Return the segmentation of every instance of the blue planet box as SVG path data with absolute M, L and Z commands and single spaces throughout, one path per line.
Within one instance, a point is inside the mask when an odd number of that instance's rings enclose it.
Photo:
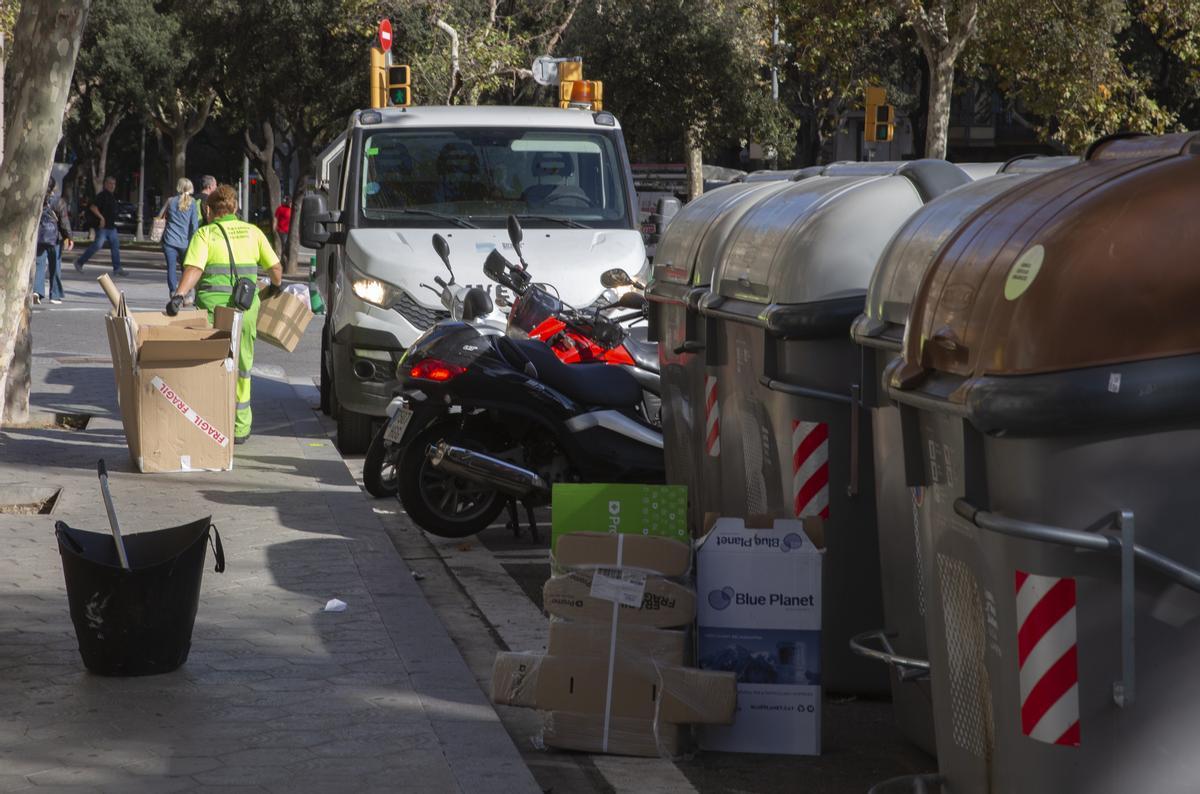
M 719 751 L 819 755 L 821 750 L 821 554 L 800 520 L 719 518 L 700 542 L 696 558 L 698 609 L 697 629 L 699 666 L 704 669 L 736 672 L 738 680 L 738 701 L 734 724 L 727 726 L 701 726 L 698 740 L 702 749 Z

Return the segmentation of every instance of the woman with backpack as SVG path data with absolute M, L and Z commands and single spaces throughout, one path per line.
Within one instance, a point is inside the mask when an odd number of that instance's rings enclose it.
M 36 262 L 33 295 L 33 303 L 38 304 L 46 297 L 45 282 L 49 274 L 49 301 L 53 304 L 61 304 L 64 294 L 61 278 L 61 256 L 63 247 L 69 252 L 73 247 L 69 210 L 64 199 L 54 197 L 55 180 L 50 177 L 38 224 L 36 247 Z
M 162 249 L 166 263 L 169 294 L 174 294 L 179 282 L 178 264 L 184 257 L 192 237 L 200 223 L 200 207 L 193 197 L 194 185 L 188 178 L 180 178 L 176 185 L 176 194 L 166 201 L 157 218 L 165 221 L 161 238 Z

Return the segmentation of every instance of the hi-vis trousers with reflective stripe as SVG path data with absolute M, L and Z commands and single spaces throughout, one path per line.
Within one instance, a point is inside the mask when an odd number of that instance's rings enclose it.
M 259 309 L 259 300 L 256 295 L 252 307 L 243 313 L 238 360 L 237 359 L 236 404 L 234 438 L 250 435 L 252 422 L 251 399 L 251 372 L 253 365 L 257 316 Z M 219 306 L 228 306 L 232 300 L 231 292 L 207 290 L 203 284 L 197 287 L 196 298 L 196 305 L 208 311 L 210 324 L 213 320 L 213 310 Z

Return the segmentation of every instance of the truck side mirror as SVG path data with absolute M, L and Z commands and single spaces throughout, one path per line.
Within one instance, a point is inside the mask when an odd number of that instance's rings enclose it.
M 679 199 L 663 197 L 657 201 L 655 214 L 659 216 L 662 220 L 663 226 L 676 214 L 678 213 L 681 207 Z
M 507 229 L 509 237 L 519 260 L 524 266 L 524 260 L 520 245 L 523 239 L 523 231 L 518 219 L 515 215 L 509 215 L 507 219 Z
M 330 222 L 338 222 L 341 213 L 330 213 L 324 195 L 320 193 L 309 193 L 304 196 L 301 205 L 300 229 L 301 235 L 301 242 L 305 247 L 319 249 L 329 242 L 334 235 L 328 229 L 326 224 Z

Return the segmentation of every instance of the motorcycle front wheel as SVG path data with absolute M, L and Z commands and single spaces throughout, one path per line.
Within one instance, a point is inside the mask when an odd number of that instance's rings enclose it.
M 487 441 L 462 429 L 460 419 L 437 421 L 416 435 L 400 454 L 397 469 L 400 474 L 397 479 L 399 501 L 411 519 L 424 530 L 441 537 L 460 538 L 475 534 L 491 525 L 505 506 L 507 498 L 498 491 L 439 470 L 432 465 L 426 453 L 431 444 L 444 440 L 452 444 L 482 451 L 488 450 Z

